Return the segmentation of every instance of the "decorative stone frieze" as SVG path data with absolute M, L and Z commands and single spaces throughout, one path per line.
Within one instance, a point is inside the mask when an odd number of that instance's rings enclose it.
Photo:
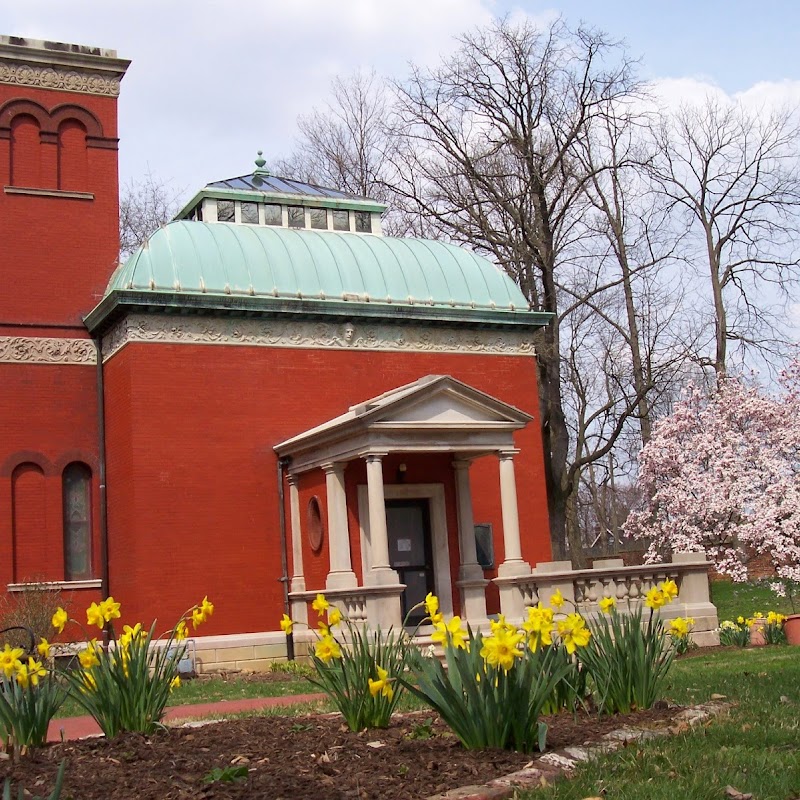
M 129 342 L 143 342 L 259 346 L 285 348 L 464 353 L 508 355 L 535 355 L 529 332 L 482 330 L 463 330 L 425 327 L 420 325 L 405 326 L 365 322 L 349 323 L 323 323 L 298 321 L 189 318 L 178 316 L 154 316 L 134 314 L 118 322 L 103 339 L 103 359 L 108 359 Z
M 92 340 L 82 339 L 31 337 L 0 337 L 0 363 L 50 364 L 67 365 L 96 365 L 96 349 Z
M 111 96 L 116 97 L 120 92 L 120 78 L 89 72 L 85 72 L 49 67 L 42 67 L 21 63 L 0 62 L 0 83 L 29 86 L 88 94 Z

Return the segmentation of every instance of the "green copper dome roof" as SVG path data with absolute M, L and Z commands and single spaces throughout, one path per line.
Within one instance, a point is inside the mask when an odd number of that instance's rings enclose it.
M 459 247 L 436 241 L 331 231 L 177 220 L 156 231 L 113 275 L 102 301 L 83 319 L 91 332 L 103 328 L 128 311 L 271 316 L 288 315 L 305 319 L 372 319 L 394 323 L 455 324 L 471 327 L 536 328 L 549 324 L 552 315 L 529 310 L 525 297 L 511 279 L 488 260 Z
M 177 220 L 161 228 L 113 275 L 107 291 L 122 290 L 183 294 L 224 295 L 475 308 L 510 312 L 527 310 L 527 301 L 512 280 L 489 261 L 462 248 L 432 240 L 382 237 L 341 232 L 304 230 Z

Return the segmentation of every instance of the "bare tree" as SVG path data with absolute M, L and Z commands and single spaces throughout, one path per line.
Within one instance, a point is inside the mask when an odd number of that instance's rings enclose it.
M 577 492 L 579 471 L 570 464 L 570 435 L 563 396 L 560 286 L 570 283 L 571 259 L 582 237 L 591 234 L 579 221 L 588 206 L 585 189 L 592 176 L 578 157 L 578 150 L 593 121 L 607 113 L 610 104 L 635 89 L 632 66 L 622 48 L 603 34 L 583 28 L 571 30 L 560 20 L 542 31 L 527 23 L 515 25 L 505 21 L 462 38 L 458 52 L 436 70 L 415 69 L 407 84 L 397 87 L 405 146 L 398 150 L 397 174 L 404 180 L 398 190 L 416 203 L 434 232 L 487 254 L 516 280 L 534 308 L 555 315 L 537 342 L 541 410 L 552 541 L 555 553 L 563 557 L 565 538 L 569 537 L 574 558 L 580 558 L 580 538 L 574 519 L 568 519 L 569 500 Z M 606 430 L 608 438 L 597 451 L 580 458 L 602 458 L 625 427 L 621 422 Z M 634 413 L 638 398 L 618 409 L 621 417 Z
M 123 186 L 120 198 L 119 234 L 120 240 L 120 258 L 124 259 L 131 255 L 154 231 L 171 220 L 180 208 L 179 199 L 181 192 L 175 190 L 169 182 L 163 181 L 149 172 L 139 180 L 131 180 Z
M 699 104 L 684 106 L 653 131 L 657 154 L 651 165 L 652 177 L 670 203 L 675 217 L 691 231 L 692 247 L 688 260 L 704 267 L 711 301 L 713 332 L 712 354 L 701 355 L 700 363 L 724 375 L 729 357 L 729 343 L 735 342 L 742 351 L 757 349 L 768 355 L 780 352 L 787 337 L 773 310 L 778 295 L 788 293 L 797 283 L 800 186 L 798 154 L 800 146 L 800 120 L 796 109 L 750 112 L 739 102 L 725 102 L 709 97 Z
M 289 156 L 274 161 L 274 169 L 279 174 L 319 185 L 335 188 L 358 196 L 367 197 L 387 204 L 389 208 L 382 221 L 384 231 L 390 235 L 403 235 L 416 230 L 413 220 L 409 218 L 404 205 L 395 194 L 393 187 L 395 181 L 392 156 L 397 139 L 389 124 L 392 99 L 385 82 L 374 72 L 358 71 L 348 76 L 335 78 L 331 84 L 331 97 L 324 107 L 298 118 L 299 136 L 294 150 Z

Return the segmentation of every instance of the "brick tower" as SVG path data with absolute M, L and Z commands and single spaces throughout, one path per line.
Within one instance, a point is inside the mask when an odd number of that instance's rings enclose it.
M 116 264 L 118 249 L 117 99 L 121 80 L 130 62 L 118 59 L 114 51 L 76 45 L 0 36 L 0 274 L 3 286 L 0 296 L 0 590 L 18 591 L 31 581 L 63 582 L 67 589 L 83 593 L 74 599 L 80 604 L 99 595 L 104 574 L 104 536 L 102 488 L 102 425 L 99 414 L 96 348 L 81 319 L 99 300 Z

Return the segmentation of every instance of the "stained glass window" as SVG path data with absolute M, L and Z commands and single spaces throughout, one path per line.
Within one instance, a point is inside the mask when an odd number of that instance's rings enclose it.
M 75 462 L 68 465 L 64 470 L 62 478 L 63 486 L 63 513 L 65 580 L 83 580 L 91 577 L 91 471 L 86 464 Z

